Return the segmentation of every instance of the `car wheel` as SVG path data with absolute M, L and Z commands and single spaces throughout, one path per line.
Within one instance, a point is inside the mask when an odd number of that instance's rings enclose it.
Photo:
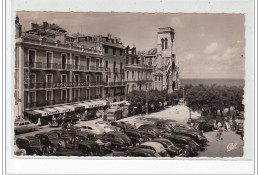
M 187 149 L 183 149 L 182 154 L 180 154 L 184 157 L 188 157 L 190 154 L 189 155 L 189 150 Z

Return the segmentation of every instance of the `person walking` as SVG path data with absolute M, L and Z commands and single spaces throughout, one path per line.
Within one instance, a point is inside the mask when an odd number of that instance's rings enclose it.
M 223 131 L 223 127 L 221 125 L 218 129 L 218 132 L 216 136 L 217 138 L 216 139 L 217 141 L 222 140 L 223 140 L 222 135 Z M 219 123 L 220 123 L 220 122 L 219 121 Z

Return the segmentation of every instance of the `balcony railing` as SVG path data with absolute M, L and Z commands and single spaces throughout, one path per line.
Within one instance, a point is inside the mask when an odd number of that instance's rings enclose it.
M 126 84 L 126 82 L 105 82 L 105 86 L 125 86 Z
M 73 65 L 69 64 L 59 64 L 59 68 L 58 66 L 59 69 L 70 70 L 73 68 Z
M 42 68 L 42 63 L 40 62 L 24 62 L 24 67 L 35 68 Z
M 47 69 L 58 69 L 58 67 L 59 67 L 57 63 L 43 63 L 43 64 L 42 68 Z
M 39 102 L 33 102 L 25 104 L 25 108 L 31 108 L 38 107 L 47 106 L 54 105 L 57 103 L 53 100 L 47 100 L 49 101 L 45 101 L 41 103 Z

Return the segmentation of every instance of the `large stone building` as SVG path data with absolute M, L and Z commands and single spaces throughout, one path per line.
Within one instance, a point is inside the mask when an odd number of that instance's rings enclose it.
M 175 32 L 173 31 L 175 30 L 170 27 L 167 27 L 163 28 L 159 28 L 159 29 L 157 33 L 157 47 L 148 51 L 147 53 L 143 53 L 142 56 L 151 61 L 154 67 L 153 78 L 153 80 L 154 88 L 160 90 L 167 90 L 168 92 L 172 92 L 175 90 L 179 89 L 180 84 L 179 77 L 179 68 L 176 63 L 175 47 L 174 38 Z
M 99 35 L 91 36 L 85 36 L 79 33 L 73 34 L 68 34 L 66 30 L 55 24 L 49 24 L 45 22 L 41 25 L 32 23 L 30 30 L 23 32 L 17 16 L 15 26 L 16 24 L 15 68 L 15 115 L 22 117 L 26 114 L 47 116 L 61 112 L 87 108 L 104 104 L 108 102 L 123 101 L 127 93 L 133 90 L 168 89 L 169 92 L 178 88 L 178 69 L 176 66 L 176 59 L 174 51 L 174 31 L 170 28 L 165 28 L 159 29 L 157 51 L 149 55 L 145 54 L 141 55 L 136 54 L 136 48 L 125 47 L 119 38 L 113 38 L 110 33 L 106 36 Z

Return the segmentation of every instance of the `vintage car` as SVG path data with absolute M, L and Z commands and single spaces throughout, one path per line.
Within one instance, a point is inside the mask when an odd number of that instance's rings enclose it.
M 122 109 L 116 109 L 118 108 L 114 109 L 108 109 L 107 112 L 106 117 L 108 121 L 116 121 L 120 119 L 122 119 L 123 116 L 122 115 L 123 112 Z
M 64 140 L 66 140 L 64 141 L 68 144 L 73 144 L 74 142 L 74 137 L 70 135 L 69 134 L 65 129 L 57 129 L 49 131 L 52 132 L 57 133 L 60 138 Z
M 150 149 L 138 148 L 136 148 L 136 149 L 129 151 L 129 154 L 128 152 L 127 157 L 160 157 L 162 156 L 155 151 Z
M 170 156 L 167 152 L 163 145 L 157 142 L 146 142 L 142 143 L 139 147 L 140 148 L 146 149 L 150 149 L 154 151 L 163 157 L 170 157 Z
M 170 140 L 163 138 L 155 138 L 157 139 L 153 139 L 152 142 L 157 142 L 163 145 L 166 150 L 171 157 L 180 156 L 182 156 L 182 150 L 181 148 L 174 145 Z
M 153 132 L 150 132 L 144 129 L 143 130 L 139 129 L 141 130 L 131 129 L 129 129 L 125 131 L 125 134 L 132 140 L 133 144 L 137 146 L 141 144 L 143 142 L 150 141 L 154 138 L 157 138 L 157 134 Z
M 81 150 L 71 149 L 60 149 L 55 152 L 50 155 L 52 156 L 84 156 L 84 154 Z
M 82 151 L 85 156 L 102 156 L 104 155 L 106 151 L 103 147 L 104 146 L 99 145 L 97 142 L 89 140 L 90 141 L 81 141 L 77 143 L 77 149 L 81 151 Z
M 79 132 L 81 132 L 81 128 L 76 126 L 70 126 L 72 127 L 67 127 L 66 130 L 67 131 L 69 135 L 73 135 Z
M 193 127 L 197 130 L 204 132 L 213 131 L 215 130 L 214 125 L 209 123 L 204 120 L 197 120 Z
M 140 131 L 144 131 L 149 132 L 149 133 L 154 135 L 154 137 L 161 137 L 161 133 L 155 126 L 148 124 L 143 124 L 145 125 L 141 125 L 138 129 Z
M 109 132 L 99 136 L 94 137 L 97 139 L 95 140 L 100 140 L 104 143 L 110 142 L 111 144 L 111 149 L 114 150 L 126 150 L 127 148 L 128 147 L 132 145 L 132 141 L 131 140 L 128 136 L 121 132 L 113 131 L 114 132 Z
M 98 135 L 105 133 L 104 129 L 101 129 L 103 128 L 99 126 L 94 124 L 89 124 L 83 123 L 85 124 L 76 125 L 79 126 L 80 126 L 81 130 L 82 131 L 83 131 L 87 132 L 91 134 Z
M 159 130 L 160 130 L 160 132 L 166 133 L 170 133 L 174 131 L 174 127 L 173 127 L 171 122 L 167 121 L 156 121 L 154 124 L 155 127 Z
M 191 132 L 195 132 L 201 135 L 203 135 L 203 133 L 202 132 L 198 130 L 193 127 L 189 126 L 188 124 L 182 123 L 175 123 L 173 124 L 174 130 L 175 131 L 183 131 L 183 130 Z
M 35 134 L 35 137 L 39 138 L 41 142 L 42 145 L 43 143 L 43 145 L 48 147 L 48 148 L 54 152 L 56 152 L 57 149 L 63 148 L 67 148 L 67 145 L 64 139 L 61 139 L 57 133 L 53 132 L 42 132 Z
M 189 137 L 177 135 L 171 134 L 166 134 L 164 135 L 163 136 L 163 137 L 171 141 L 174 145 L 179 147 L 183 150 L 182 155 L 185 157 L 196 155 L 197 155 L 199 150 L 197 146 L 191 141 L 193 140 L 189 138 Z
M 101 127 L 106 133 L 109 132 L 118 130 L 118 128 L 109 124 L 108 122 L 102 121 L 97 121 L 95 124 Z
M 42 145 L 40 139 L 36 137 L 32 136 L 23 136 L 25 137 L 20 137 L 16 139 L 16 145 L 17 145 L 19 149 L 23 149 L 26 150 L 27 155 L 43 155 L 47 154 L 46 146 Z
M 130 122 L 124 121 L 115 121 L 110 123 L 112 124 L 111 125 L 119 128 L 121 129 L 119 130 L 124 132 L 128 129 L 135 129 L 134 126 L 129 123 Z
M 182 135 L 190 138 L 195 141 L 195 144 L 200 147 L 201 147 L 205 146 L 208 142 L 207 138 L 206 137 L 195 132 L 191 132 L 184 130 L 177 130 L 173 132 L 174 134 L 178 135 Z
M 21 120 L 23 121 L 16 121 L 15 123 L 14 130 L 15 134 L 16 134 L 24 132 L 33 131 L 38 130 L 38 125 L 36 124 L 30 123 L 32 122 L 25 120 Z

